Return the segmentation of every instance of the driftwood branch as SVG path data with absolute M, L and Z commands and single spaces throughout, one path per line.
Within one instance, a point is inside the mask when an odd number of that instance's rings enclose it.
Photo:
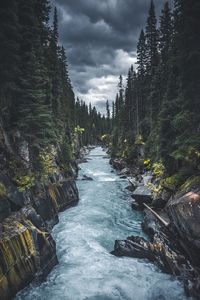
M 168 225 L 170 224 L 166 221 L 157 213 L 151 208 L 146 204 L 144 202 L 144 205 L 147 209 L 151 211 L 154 216 L 166 227 L 170 226 Z
M 128 180 L 131 185 L 135 187 L 134 183 L 127 177 L 126 179 Z

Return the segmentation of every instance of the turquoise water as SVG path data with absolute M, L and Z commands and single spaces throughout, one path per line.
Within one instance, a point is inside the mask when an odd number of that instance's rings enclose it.
M 101 148 L 96 148 L 90 152 L 88 162 L 80 165 L 81 169 L 77 183 L 79 189 L 80 201 L 78 205 L 60 214 L 59 218 L 61 222 L 53 228 L 53 236 L 56 241 L 59 264 L 54 268 L 45 281 L 39 285 L 31 285 L 20 293 L 15 299 L 20 300 L 116 300 L 120 299 L 127 300 L 186 300 L 181 283 L 171 276 L 162 273 L 153 265 L 144 260 L 129 258 L 118 258 L 108 253 L 113 250 L 115 239 L 123 239 L 130 235 L 142 235 L 140 223 L 143 217 L 142 213 L 138 212 L 132 210 L 130 205 L 131 197 L 125 189 L 127 185 L 127 181 L 119 178 L 116 174 L 111 172 L 112 168 L 109 164 L 108 158 L 104 158 L 105 154 Z M 92 177 L 93 181 L 81 181 L 83 174 Z

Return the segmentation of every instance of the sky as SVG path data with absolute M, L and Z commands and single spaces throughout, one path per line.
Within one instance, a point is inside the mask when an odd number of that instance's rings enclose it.
M 150 4 L 150 0 L 51 0 L 52 7 L 56 6 L 58 11 L 60 42 L 66 49 L 69 65 L 69 72 L 76 97 L 78 97 L 87 103 L 91 102 L 97 109 L 103 113 L 105 112 L 105 102 L 107 99 L 111 103 L 116 97 L 118 80 L 120 73 L 124 78 L 124 83 L 131 64 L 136 68 L 136 51 L 137 43 L 141 29 L 145 27 L 148 12 Z M 165 1 L 166 0 L 154 0 L 157 15 L 158 17 Z

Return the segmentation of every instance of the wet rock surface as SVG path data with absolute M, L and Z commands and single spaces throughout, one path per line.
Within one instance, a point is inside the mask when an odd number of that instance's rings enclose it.
M 192 265 L 184 251 L 180 242 L 179 243 L 179 239 L 172 234 L 169 229 L 163 228 L 157 221 L 149 212 L 143 225 L 143 228 L 150 237 L 150 242 L 142 237 L 134 236 L 129 237 L 125 240 L 121 241 L 116 240 L 115 244 L 113 254 L 117 256 L 127 256 L 137 258 L 147 259 L 152 262 L 156 264 L 163 272 L 177 276 L 184 282 L 186 293 L 191 296 L 196 297 L 198 300 L 200 296 L 200 286 L 199 275 L 197 269 Z
M 151 244 L 143 238 L 138 236 L 131 236 L 126 239 L 128 240 L 116 240 L 115 242 L 114 251 L 112 252 L 111 253 L 117 256 L 125 256 L 139 258 L 147 258 L 152 261 L 156 260 L 155 259 L 153 252 L 152 250 L 151 252 Z
M 152 202 L 152 198 L 150 189 L 149 189 L 145 186 L 142 185 L 142 186 L 137 187 L 135 191 L 133 192 L 131 196 L 132 196 L 132 197 L 139 206 L 143 207 L 143 205 L 144 203 L 149 204 Z
M 77 163 L 75 162 L 71 165 L 70 176 L 60 172 L 49 177 L 45 183 L 38 182 L 32 187 L 22 192 L 17 188 L 16 184 L 13 180 L 13 175 L 9 167 L 10 161 L 15 161 L 23 165 L 25 169 L 29 167 L 28 154 L 26 150 L 26 144 L 21 139 L 18 144 L 13 144 L 1 126 L 0 127 L 0 191 L 0 299 L 4 300 L 11 299 L 19 290 L 23 288 L 33 280 L 43 280 L 57 263 L 56 246 L 51 234 L 51 229 L 58 221 L 58 213 L 74 205 L 78 202 L 78 192 L 75 181 L 78 171 Z M 18 134 L 16 138 L 20 138 Z
M 11 214 L 11 217 L 5 219 L 1 225 L 2 229 L 0 244 L 0 278 L 1 276 L 0 291 L 1 299 L 11 299 L 16 293 L 18 291 L 24 287 L 34 279 L 41 279 L 46 277 L 53 267 L 57 264 L 57 260 L 55 244 L 50 234 L 43 228 L 42 230 L 42 223 L 40 219 L 40 229 L 33 224 L 30 219 L 33 219 L 33 214 L 35 214 L 35 224 L 38 222 L 36 213 L 32 212 L 32 217 L 29 212 L 28 217 L 25 212 L 22 211 Z
M 125 240 L 115 240 L 114 251 L 110 252 L 117 256 L 125 256 L 144 259 L 147 259 L 157 265 L 163 272 L 177 276 L 184 284 L 186 295 L 194 297 L 194 299 L 200 299 L 200 208 L 200 186 L 198 185 L 188 187 L 177 192 L 167 187 L 163 186 L 161 193 L 157 197 L 153 197 L 151 191 L 148 187 L 148 183 L 157 184 L 151 174 L 145 174 L 141 176 L 139 172 L 131 173 L 131 177 L 128 177 L 130 184 L 127 188 L 131 193 L 132 200 L 131 205 L 134 210 L 144 210 L 144 203 L 147 204 L 159 213 L 161 217 L 167 217 L 166 227 L 149 210 L 145 210 L 145 216 L 141 225 L 143 230 L 149 238 L 149 240 L 139 236 L 130 236 Z M 122 170 L 128 166 L 119 159 L 110 161 L 117 170 Z
M 200 186 L 196 187 L 192 187 L 184 194 L 177 193 L 174 197 L 172 197 L 167 205 L 167 211 L 171 220 L 172 220 L 175 227 L 179 235 L 183 241 L 183 244 L 185 244 L 185 249 L 193 262 L 200 266 L 200 255 L 199 257 L 200 249 Z
M 168 204 L 169 215 L 171 219 L 171 223 L 166 227 L 148 210 L 145 211 L 145 217 L 142 223 L 142 230 L 149 236 L 150 240 L 144 239 L 143 237 L 133 236 L 128 237 L 126 240 L 116 240 L 115 243 L 113 254 L 117 256 L 127 256 L 137 258 L 147 259 L 157 265 L 163 272 L 175 275 L 184 282 L 185 290 L 188 296 L 192 296 L 196 299 L 200 299 L 200 290 L 199 253 L 199 216 L 197 206 L 200 197 L 198 188 L 184 195 L 180 198 L 174 197 Z M 193 198 L 193 206 L 191 203 Z
M 51 228 L 58 222 L 58 213 L 71 206 L 75 205 L 78 201 L 78 192 L 74 180 L 64 180 L 36 190 L 27 196 L 26 203 L 18 212 L 15 205 L 15 211 L 12 211 L 13 195 L 12 196 L 12 202 L 9 197 L 1 198 L 2 204 L 0 214 L 1 218 L 0 229 L 0 299 L 10 299 L 20 290 L 33 280 L 40 280 L 45 278 L 51 270 L 57 263 L 56 248 L 55 243 L 50 233 Z
M 110 161 L 110 163 L 114 168 L 115 169 L 120 171 L 126 168 L 127 167 L 127 163 L 123 160 L 125 159 L 119 158 L 120 159 L 116 158 L 111 158 Z
M 86 175 L 83 175 L 82 179 L 80 180 L 93 181 L 93 178 L 90 177 Z

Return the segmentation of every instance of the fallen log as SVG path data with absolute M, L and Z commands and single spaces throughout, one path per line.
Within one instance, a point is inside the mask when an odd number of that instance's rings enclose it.
M 155 217 L 166 227 L 168 227 L 170 223 L 166 222 L 162 217 L 151 208 L 146 204 L 144 203 L 143 205 L 149 210 L 150 210 Z

